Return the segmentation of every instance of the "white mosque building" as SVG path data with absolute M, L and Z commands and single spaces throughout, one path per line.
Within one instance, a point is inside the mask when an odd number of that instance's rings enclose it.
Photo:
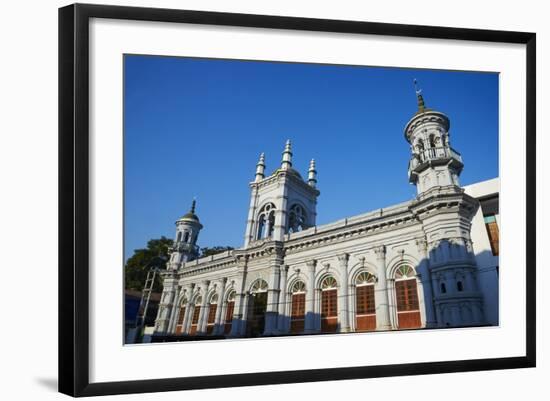
M 417 186 L 417 197 L 413 200 L 320 226 L 316 226 L 317 185 L 315 163 L 312 159 L 306 180 L 293 168 L 291 142 L 286 143 L 279 168 L 266 177 L 263 153 L 258 161 L 254 181 L 250 183 L 251 197 L 243 244 L 241 248 L 198 259 L 197 239 L 202 226 L 195 212 L 195 201 L 190 211 L 176 222 L 176 237 L 166 269 L 162 271 L 163 289 L 153 336 L 187 338 L 194 336 L 241 337 L 493 325 L 498 325 L 498 228 L 500 220 L 498 210 L 498 178 L 462 188 L 459 184 L 459 176 L 463 168 L 462 156 L 450 147 L 449 119 L 445 114 L 425 107 L 422 95 L 417 91 L 418 111 L 406 125 L 404 133 L 411 150 L 408 172 L 410 182 Z

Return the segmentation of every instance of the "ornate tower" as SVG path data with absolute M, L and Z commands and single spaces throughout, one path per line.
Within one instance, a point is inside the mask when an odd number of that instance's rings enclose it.
M 451 148 L 449 137 L 450 120 L 444 113 L 427 108 L 421 92 L 416 86 L 416 80 L 414 80 L 418 104 L 418 110 L 407 124 L 404 132 L 406 139 L 411 146 L 412 157 L 409 162 L 409 181 L 417 186 L 418 195 L 435 187 L 448 186 L 459 186 L 458 178 L 462 170 L 463 166 L 461 155 Z
M 299 172 L 292 167 L 292 151 L 290 139 L 285 144 L 280 167 L 269 176 L 265 177 L 265 155 L 262 153 L 258 162 L 254 182 L 250 183 L 251 191 L 251 197 L 244 243 L 245 247 L 259 240 L 269 240 L 282 241 L 285 234 L 303 230 L 315 225 L 316 219 L 316 208 L 317 198 L 320 193 L 316 188 L 317 178 L 314 159 L 310 163 L 307 182 L 303 179 Z
M 479 201 L 465 194 L 458 181 L 458 177 L 463 167 L 461 156 L 449 146 L 449 118 L 443 113 L 426 108 L 421 91 L 416 89 L 418 110 L 407 124 L 404 131 L 405 137 L 411 145 L 412 157 L 409 163 L 409 174 L 410 182 L 416 184 L 418 194 L 410 209 L 422 224 L 424 237 L 416 239 L 422 259 L 417 267 L 417 272 L 423 284 L 424 298 L 430 304 L 426 306 L 426 319 L 428 327 L 468 326 L 484 324 L 482 297 L 477 282 L 478 270 L 470 236 L 472 220 L 479 206 Z
M 176 236 L 169 262 L 169 269 L 178 269 L 182 263 L 196 259 L 198 256 L 198 246 L 196 245 L 199 233 L 203 227 L 195 213 L 196 201 L 193 200 L 190 211 L 176 221 Z

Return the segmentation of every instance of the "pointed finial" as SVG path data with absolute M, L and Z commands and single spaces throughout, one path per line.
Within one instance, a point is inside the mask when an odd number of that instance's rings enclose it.
M 292 166 L 291 157 L 292 159 L 291 143 L 290 139 L 288 139 L 285 144 L 285 148 L 282 154 L 283 156 L 282 160 L 281 169 L 286 170 L 290 169 Z
M 265 176 L 264 174 L 265 170 L 265 154 L 262 152 L 260 155 L 259 160 L 257 164 L 255 180 L 256 182 L 262 180 Z
M 194 197 L 192 203 L 190 212 L 194 214 L 195 213 L 196 203 L 196 197 Z
M 311 159 L 308 172 L 308 184 L 313 187 L 315 187 L 317 182 L 316 176 L 317 174 L 315 163 L 315 159 Z
M 417 97 L 418 107 L 418 112 L 424 112 L 425 110 L 425 103 L 422 94 L 422 90 L 419 88 L 418 83 L 418 82 L 415 78 L 414 80 L 415 92 Z

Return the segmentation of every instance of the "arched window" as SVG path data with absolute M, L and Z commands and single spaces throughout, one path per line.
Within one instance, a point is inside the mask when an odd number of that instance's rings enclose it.
M 440 291 L 443 295 L 444 294 L 447 292 L 446 289 L 446 284 L 442 282 L 440 285 Z
M 184 236 L 183 241 L 184 243 L 188 243 L 189 241 L 189 232 L 187 231 L 186 230 Z
M 457 291 L 462 292 L 463 290 L 463 285 L 462 281 L 457 281 Z
M 288 218 L 287 233 L 299 232 L 307 228 L 306 223 L 306 214 L 302 206 L 295 204 L 290 208 Z
M 226 308 L 224 320 L 224 334 L 229 334 L 231 331 L 234 309 L 236 295 L 236 293 L 233 289 L 228 295 Z
M 423 139 L 418 139 L 418 141 L 416 143 L 416 149 L 418 153 L 422 153 L 423 152 L 425 148 L 424 149 L 424 144 L 422 140 Z
M 336 332 L 338 324 L 337 305 L 337 283 L 334 277 L 328 275 L 321 283 L 321 332 Z
M 357 275 L 355 280 L 356 290 L 356 331 L 367 331 L 376 329 L 376 314 L 375 309 L 374 286 L 376 281 L 376 277 L 367 271 L 363 271 Z
M 291 301 L 291 322 L 290 327 L 291 333 L 300 333 L 304 331 L 305 313 L 305 297 L 306 287 L 304 281 L 296 281 L 291 289 L 292 296 Z
M 273 203 L 268 203 L 262 207 L 258 215 L 257 222 L 257 240 L 267 238 L 272 236 L 274 228 L 275 222 L 275 207 Z
M 216 312 L 217 310 L 218 296 L 217 294 L 213 294 L 210 300 L 208 311 L 207 328 L 207 334 L 212 334 L 214 328 Z
M 429 137 L 429 141 L 430 145 L 431 148 L 435 148 L 436 146 L 436 142 L 435 137 L 432 133 Z
M 182 333 L 183 331 L 183 324 L 186 308 L 187 300 L 185 297 L 181 302 L 178 314 L 177 322 L 176 323 L 176 333 L 174 334 L 178 335 Z
M 202 297 L 200 296 L 196 298 L 194 305 L 192 320 L 191 324 L 190 335 L 195 335 L 197 331 L 198 327 L 199 320 L 202 301 Z
M 420 328 L 421 324 L 416 276 L 412 267 L 408 265 L 403 265 L 398 268 L 395 274 L 395 286 L 397 306 L 398 326 L 400 329 L 409 328 Z
M 177 237 L 176 242 L 180 242 L 182 237 L 182 233 L 180 230 L 177 234 Z
M 262 279 L 259 279 L 255 281 L 251 288 L 250 292 L 253 293 L 264 292 L 268 290 L 268 285 L 266 281 Z

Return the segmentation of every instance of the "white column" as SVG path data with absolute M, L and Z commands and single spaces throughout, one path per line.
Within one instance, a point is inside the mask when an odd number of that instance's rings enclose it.
M 275 221 L 273 234 L 272 239 L 276 241 L 283 241 L 286 229 L 287 217 L 287 209 L 288 187 L 287 182 L 288 178 L 284 177 L 281 183 L 282 192 L 279 196 L 280 199 L 277 205 L 277 209 L 275 213 Z
M 307 333 L 316 332 L 315 306 L 315 276 L 316 260 L 311 260 L 306 262 L 307 270 L 306 306 L 305 314 L 305 332 Z
M 279 290 L 280 268 L 281 260 L 277 258 L 271 261 L 270 272 L 270 276 L 268 285 L 267 304 L 265 316 L 265 322 L 264 335 L 271 335 L 275 333 L 277 326 L 277 316 L 278 310 Z
M 163 284 L 164 288 L 162 293 L 157 316 L 155 323 L 155 332 L 161 334 L 167 334 L 169 329 L 170 317 L 174 301 L 175 289 L 177 283 L 175 278 L 170 277 L 166 277 Z
M 206 325 L 208 317 L 207 299 L 208 293 L 208 287 L 210 282 L 207 280 L 201 281 L 202 293 L 203 293 L 201 307 L 198 324 L 197 325 L 197 334 L 202 335 L 206 334 Z
M 242 300 L 242 316 L 241 323 L 239 329 L 239 335 L 241 336 L 245 336 L 246 334 L 247 326 L 247 322 L 249 310 L 249 303 L 251 295 L 250 292 L 246 291 L 243 295 Z
M 173 300 L 173 304 L 170 315 L 170 320 L 168 328 L 168 333 L 173 333 L 175 332 L 176 324 L 176 320 L 178 315 L 179 307 L 179 297 L 181 289 L 181 286 L 177 286 L 176 289 Z
M 340 332 L 350 332 L 349 315 L 349 304 L 348 281 L 348 268 L 349 254 L 345 253 L 338 256 L 340 277 L 341 277 L 340 290 L 338 304 L 338 312 L 340 327 Z
M 223 303 L 223 298 L 225 290 L 225 286 L 227 279 L 223 278 L 220 282 L 218 294 L 218 300 L 215 318 L 214 326 L 212 334 L 215 335 L 223 333 L 223 324 L 221 324 L 222 309 Z
M 234 313 L 233 313 L 231 330 L 229 336 L 239 336 L 241 331 L 240 327 L 243 323 L 243 313 L 244 295 L 240 289 L 235 295 Z
M 244 287 L 246 279 L 247 264 L 248 260 L 246 256 L 238 261 L 238 267 L 240 271 L 240 275 L 235 284 L 235 298 L 234 311 L 232 321 L 231 331 L 229 335 L 233 337 L 240 335 L 241 331 L 241 326 L 244 326 L 243 317 L 244 291 Z
M 245 237 L 244 246 L 247 247 L 249 243 L 255 239 L 255 216 L 256 212 L 257 190 L 257 186 L 253 186 L 251 192 L 250 204 L 249 209 L 246 232 Z
M 376 256 L 377 272 L 377 281 L 375 285 L 375 296 L 376 314 L 377 330 L 390 330 L 391 326 L 389 312 L 388 290 L 387 286 L 386 269 L 386 251 L 385 246 L 378 246 L 374 251 Z
M 279 300 L 278 317 L 278 321 L 277 328 L 279 333 L 287 333 L 288 331 L 286 311 L 287 295 L 287 287 L 288 265 L 281 266 L 280 275 L 280 285 Z
M 185 296 L 187 300 L 185 307 L 185 313 L 184 318 L 182 324 L 182 334 L 188 334 L 189 332 L 189 323 L 191 319 L 191 302 L 194 284 L 191 284 L 186 287 L 185 294 Z
M 354 283 L 350 283 L 348 288 L 349 300 L 349 312 L 348 314 L 350 327 L 350 331 L 357 331 L 356 324 L 356 287 Z
M 417 272 L 420 276 L 422 284 L 426 317 L 426 328 L 432 328 L 437 326 L 437 321 L 434 308 L 434 297 L 431 274 L 429 268 L 429 262 L 427 250 L 427 243 L 425 239 L 421 239 L 416 241 L 421 259 Z

